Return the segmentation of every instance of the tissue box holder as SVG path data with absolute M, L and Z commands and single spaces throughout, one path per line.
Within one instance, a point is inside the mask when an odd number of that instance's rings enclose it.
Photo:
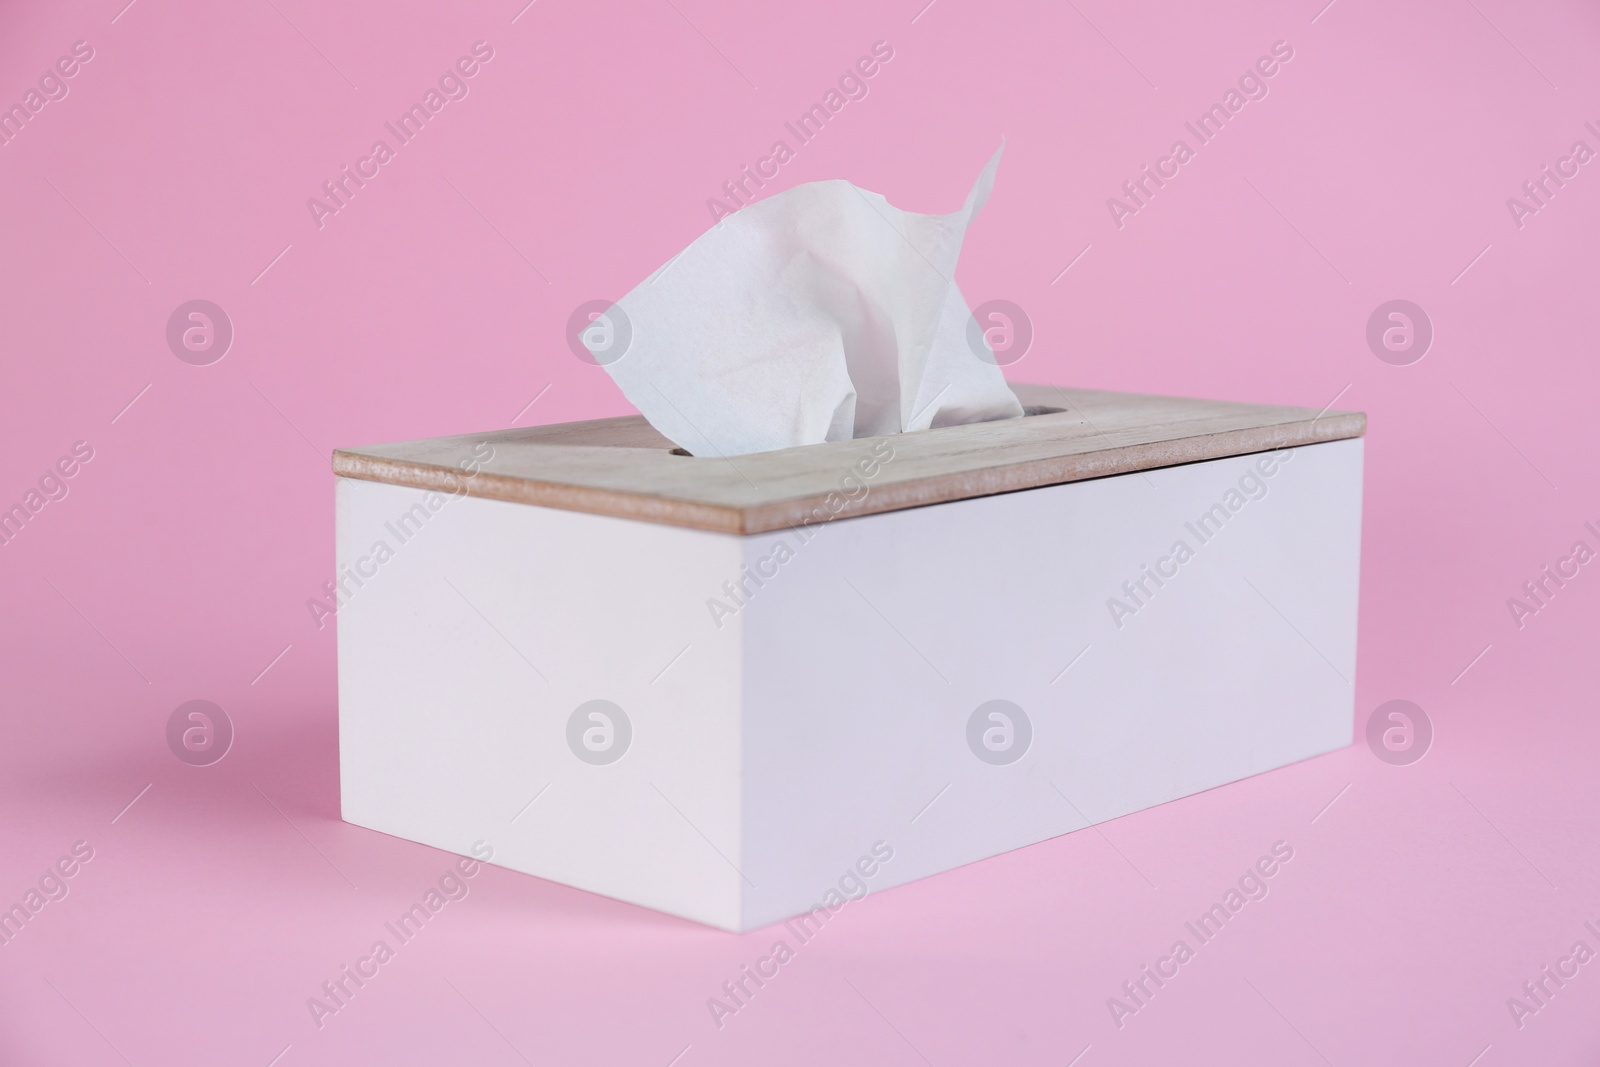
M 639 416 L 351 449 L 335 452 L 341 805 L 345 821 L 725 929 L 741 932 L 810 912 L 814 924 L 849 900 L 1336 749 L 1352 742 L 1364 414 L 1015 385 L 1029 417 L 726 458 L 682 456 Z

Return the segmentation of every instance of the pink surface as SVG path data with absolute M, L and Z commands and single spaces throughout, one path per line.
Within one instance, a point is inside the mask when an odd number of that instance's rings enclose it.
M 0 150 L 4 388 L 0 400 L 0 507 L 18 503 L 78 441 L 93 453 L 0 553 L 4 714 L 0 902 L 22 902 L 41 879 L 54 895 L 0 951 L 0 1063 L 15 1064 L 1017 1063 L 1580 1064 L 1600 1057 L 1600 964 L 1561 963 L 1579 940 L 1600 951 L 1600 834 L 1594 649 L 1600 580 L 1587 565 L 1520 628 L 1506 602 L 1581 539 L 1600 549 L 1593 319 L 1600 174 L 1587 162 L 1535 214 L 1506 203 L 1581 141 L 1600 150 L 1600 15 L 1588 4 L 1468 0 L 1207 5 L 889 3 L 373 4 L 19 1 L 0 7 L 0 105 L 18 102 L 80 40 L 93 52 Z M 339 822 L 334 641 L 305 607 L 332 573 L 331 447 L 624 413 L 605 372 L 570 355 L 562 331 L 577 304 L 621 294 L 709 225 L 708 202 L 880 40 L 894 56 L 768 188 L 844 176 L 914 211 L 948 211 L 1003 135 L 1009 144 L 993 199 L 970 233 L 959 279 L 972 303 L 1006 298 L 1027 309 L 1038 337 L 1011 377 L 1107 388 L 1362 409 L 1370 413 L 1357 724 L 1391 698 L 1422 706 L 1436 731 L 1426 759 L 1393 766 L 1356 747 L 853 903 L 721 1029 L 705 1005 L 778 935 L 733 936 L 490 867 L 319 1028 L 306 1004 L 453 862 L 448 855 Z M 1107 1004 L 1279 840 L 1295 855 L 1243 911 L 1119 1028 Z M 479 40 L 493 50 L 431 122 L 320 228 L 307 204 Z M 1108 205 L 1281 40 L 1294 57 L 1135 214 Z M 167 747 L 168 716 L 194 698 L 223 706 L 238 734 L 221 763 L 187 766 Z M 1392 298 L 1425 308 L 1436 336 L 1421 362 L 1393 366 L 1368 349 L 1367 318 Z M 194 298 L 225 308 L 236 335 L 221 361 L 191 366 L 167 347 L 168 316 Z M 1537 1011 L 1515 1019 L 1507 1003 L 1547 966 L 1577 970 Z M 46 875 L 80 841 L 93 858 Z

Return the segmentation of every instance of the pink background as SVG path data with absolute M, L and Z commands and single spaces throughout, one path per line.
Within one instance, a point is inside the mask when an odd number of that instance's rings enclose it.
M 0 153 L 1 506 L 10 507 L 80 439 L 95 456 L 0 555 L 4 737 L 0 902 L 14 903 L 80 839 L 95 856 L 0 954 L 0 1062 L 22 1064 L 638 1063 L 969 1063 L 1578 1064 L 1600 1057 L 1600 963 L 1589 964 L 1519 1030 L 1505 1002 L 1600 922 L 1594 640 L 1600 581 L 1588 568 L 1519 631 L 1505 602 L 1599 520 L 1593 319 L 1600 174 L 1591 163 L 1519 230 L 1505 201 L 1600 123 L 1600 13 L 1580 3 L 1448 0 L 1209 4 L 895 2 L 756 5 L 701 1 L 355 3 L 17 0 L 0 8 L 0 103 L 14 103 L 79 39 L 95 56 Z M 993 199 L 971 231 L 959 278 L 970 300 L 1015 300 L 1038 330 L 1017 380 L 1367 410 L 1369 418 L 1357 727 L 1386 699 L 1415 700 L 1435 723 L 1433 750 L 1410 767 L 1384 764 L 1362 745 L 854 903 L 720 1031 L 704 1002 L 770 945 L 773 931 L 737 937 L 494 868 L 319 1030 L 304 1002 L 445 871 L 449 856 L 338 821 L 334 632 L 313 627 L 305 602 L 332 573 L 332 447 L 625 413 L 606 375 L 569 354 L 562 329 L 579 302 L 620 295 L 708 226 L 707 202 L 880 39 L 895 57 L 768 188 L 844 176 L 914 211 L 951 211 L 1002 135 L 1009 143 Z M 1297 850 L 1272 887 L 1120 1030 L 1105 1004 L 1278 839 Z M 1119 230 L 1105 203 L 1279 39 L 1295 56 L 1214 142 Z M 320 230 L 305 203 L 479 39 L 495 54 L 454 102 Z M 163 736 L 172 709 L 198 697 L 224 706 L 238 729 L 233 751 L 213 767 L 180 764 Z M 1380 363 L 1363 339 L 1368 314 L 1392 297 L 1418 302 L 1437 330 L 1427 357 L 1409 367 Z M 194 297 L 218 302 L 237 330 L 226 358 L 203 368 L 178 361 L 163 340 L 168 314 Z

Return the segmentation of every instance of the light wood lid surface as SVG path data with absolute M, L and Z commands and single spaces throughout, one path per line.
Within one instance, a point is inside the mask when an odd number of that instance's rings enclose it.
M 1205 460 L 1362 436 L 1366 421 L 1363 413 L 1012 384 L 1025 408 L 1054 410 L 1021 418 L 799 447 L 727 458 L 683 456 L 640 415 L 335 450 L 333 472 L 346 477 L 733 534 L 753 534 L 782 529 L 824 517 L 852 517 Z M 494 452 L 474 476 L 462 475 L 463 466 L 486 454 L 485 442 Z

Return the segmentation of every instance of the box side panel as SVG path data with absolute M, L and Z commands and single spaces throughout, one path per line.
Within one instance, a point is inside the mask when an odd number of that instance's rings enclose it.
M 737 570 L 739 544 L 728 536 L 341 478 L 337 490 L 338 559 L 349 593 L 338 613 L 342 816 L 350 822 L 466 855 L 483 841 L 499 865 L 729 929 L 738 924 L 739 627 L 709 627 L 705 598 Z
M 840 897 L 894 885 L 1348 745 L 1352 741 L 1362 442 L 1351 439 L 830 523 L 805 542 L 795 533 L 746 539 L 747 564 L 774 558 L 777 539 L 791 544 L 789 556 L 745 607 L 744 871 L 759 888 L 747 891 L 746 928 L 798 914 L 835 889 Z

